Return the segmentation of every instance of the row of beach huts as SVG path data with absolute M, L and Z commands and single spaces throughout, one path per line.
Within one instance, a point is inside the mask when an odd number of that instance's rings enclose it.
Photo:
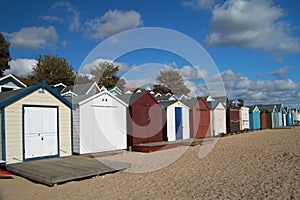
M 126 149 L 131 150 L 148 152 L 157 150 L 158 145 L 149 145 L 146 149 L 141 148 L 141 144 L 158 144 L 197 138 L 216 137 L 227 134 L 247 131 L 290 126 L 300 122 L 300 112 L 296 109 L 284 108 L 281 104 L 267 105 L 239 106 L 233 104 L 229 105 L 226 97 L 207 97 L 187 98 L 183 96 L 179 98 L 172 94 L 155 94 L 149 91 L 145 92 L 139 91 L 124 93 L 117 88 L 108 90 L 103 87 L 99 87 L 96 83 L 80 84 L 73 86 L 67 86 L 60 84 L 49 86 L 44 82 L 28 87 L 12 74 L 0 79 L 0 142 L 0 162 L 8 164 L 46 158 L 69 156 L 75 154 L 86 154 Z

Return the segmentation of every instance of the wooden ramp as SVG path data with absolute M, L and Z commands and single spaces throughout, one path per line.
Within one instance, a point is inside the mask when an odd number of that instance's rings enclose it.
M 37 182 L 39 182 L 49 186 L 54 186 L 56 184 L 78 179 L 86 178 L 103 174 L 111 173 L 129 168 L 131 164 L 121 162 L 104 160 L 100 161 L 95 158 L 91 158 L 82 156 L 70 156 L 72 157 L 57 158 L 41 160 L 12 164 L 7 165 L 6 168 L 9 171 L 15 174 Z
M 210 142 L 214 140 L 214 138 L 210 137 L 208 138 L 203 138 L 195 139 L 197 138 L 179 140 L 175 141 L 166 141 L 150 143 L 136 144 L 133 145 L 131 150 L 133 151 L 149 153 L 152 152 L 174 148 L 181 146 L 181 145 L 186 146 L 192 146 L 199 145 L 205 142 Z
M 148 143 L 138 144 L 134 144 L 132 147 L 132 151 L 143 152 L 148 153 L 157 151 L 164 150 L 177 147 L 180 146 L 180 143 L 175 141 L 176 142 L 171 142 L 164 141 L 160 142 Z

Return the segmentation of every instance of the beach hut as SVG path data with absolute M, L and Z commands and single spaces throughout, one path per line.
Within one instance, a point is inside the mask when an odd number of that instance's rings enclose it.
M 96 82 L 88 82 L 90 83 L 81 84 L 77 84 L 70 86 L 68 86 L 61 90 L 60 92 L 62 96 L 67 97 L 78 96 L 90 94 L 95 94 L 101 91 L 101 90 L 97 84 Z
M 189 117 L 190 121 L 190 137 L 193 138 L 200 138 L 209 137 L 210 135 L 210 109 L 209 107 L 203 98 L 199 97 L 195 98 L 194 98 L 183 100 L 182 101 L 185 105 L 189 107 L 190 111 Z
M 249 106 L 249 113 L 250 129 L 253 130 L 257 130 L 261 128 L 260 112 L 259 108 L 255 105 L 253 106 Z
M 240 123 L 240 130 L 243 131 L 248 131 L 250 127 L 249 116 L 249 108 L 247 107 L 240 107 L 239 113 Z
M 259 109 L 262 110 L 266 110 L 268 111 L 267 114 L 268 128 L 273 129 L 273 128 L 277 128 L 278 126 L 278 114 L 276 105 L 258 105 Z
M 73 97 L 68 99 L 74 104 L 73 118 L 74 152 L 80 154 L 94 153 L 126 149 L 127 147 L 127 120 L 126 118 L 128 105 L 113 94 L 106 90 L 94 95 L 86 95 Z
M 164 140 L 163 133 L 163 108 L 155 98 L 148 92 L 140 92 L 138 93 L 120 95 L 116 96 L 130 106 L 129 107 L 129 113 L 127 116 L 127 145 L 129 149 L 133 146 L 137 144 L 160 142 Z
M 300 110 L 297 109 L 297 124 L 300 124 Z
M 235 133 L 240 132 L 240 121 L 239 112 L 239 108 L 238 108 L 234 106 L 228 106 L 226 110 L 226 123 L 227 133 Z
M 30 87 L 18 90 L 4 92 L 0 94 L 1 121 L 0 138 L 0 160 L 4 160 L 8 164 L 44 158 L 69 156 L 72 155 L 72 129 L 71 125 L 72 111 L 72 104 L 64 98 L 57 92 L 44 82 L 40 83 Z
M 282 113 L 282 120 L 283 126 L 287 126 L 287 119 L 286 121 L 287 113 L 287 108 L 285 108 L 287 107 L 283 108 Z
M 166 121 L 164 131 L 166 132 L 163 134 L 167 136 L 167 141 L 173 141 L 190 138 L 190 134 L 189 115 L 189 109 L 186 105 L 179 101 L 163 101 L 165 102 L 161 102 L 161 104 L 164 108 L 166 112 Z
M 294 124 L 299 124 L 300 120 L 300 111 L 299 110 L 295 108 L 296 109 L 292 109 L 292 117 L 293 121 L 292 119 L 293 123 Z
M 292 119 L 293 124 L 297 124 L 298 118 L 298 114 L 297 109 L 292 109 L 292 117 L 293 121 Z
M 123 93 L 123 91 L 119 88 L 117 86 L 113 87 L 115 88 L 109 89 L 109 92 L 115 95 L 122 95 Z
M 283 108 L 282 104 L 276 104 L 277 111 L 278 117 L 278 127 L 284 126 L 283 125 Z
M 207 104 L 209 105 L 210 109 L 210 123 L 211 135 L 214 136 L 218 136 L 221 134 L 226 134 L 226 108 L 224 104 L 222 102 L 213 100 L 214 101 L 208 101 Z
M 292 110 L 288 108 L 287 109 L 286 122 L 288 126 L 293 125 L 293 121 Z
M 25 88 L 28 86 L 23 82 L 19 78 L 12 74 L 9 74 L 0 78 L 0 92 L 4 92 L 14 90 Z
M 268 117 L 270 114 L 270 112 L 266 109 L 257 107 L 260 109 L 260 112 L 261 110 L 260 115 L 261 129 L 267 129 L 269 128 L 269 124 Z

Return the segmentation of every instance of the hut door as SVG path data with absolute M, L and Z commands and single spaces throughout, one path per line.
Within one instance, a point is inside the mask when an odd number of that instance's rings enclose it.
M 180 107 L 175 107 L 175 124 L 176 136 L 176 140 L 184 139 L 183 138 L 183 133 L 182 118 L 182 108 Z
M 53 156 L 58 155 L 58 135 L 57 112 L 57 108 L 53 107 L 24 107 L 24 116 L 23 114 L 24 120 L 24 159 L 36 158 L 37 157 Z
M 198 113 L 200 117 L 199 126 L 199 132 L 197 136 L 197 138 L 203 138 L 207 136 L 210 124 L 210 118 L 209 111 L 208 111 L 205 109 L 200 109 L 200 113 Z

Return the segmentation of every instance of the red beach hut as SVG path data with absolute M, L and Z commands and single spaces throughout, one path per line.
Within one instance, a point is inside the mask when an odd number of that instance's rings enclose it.
M 268 115 L 269 111 L 265 109 L 263 110 L 261 110 L 260 117 L 261 125 L 261 129 L 267 129 L 269 128 L 268 121 Z
M 190 122 L 190 137 L 193 138 L 200 138 L 209 137 L 210 135 L 210 109 L 209 107 L 203 98 L 199 97 L 190 99 L 184 100 L 182 100 L 182 104 L 183 103 L 190 108 L 190 114 L 189 112 Z
M 239 112 L 239 108 L 233 106 L 229 106 L 227 109 L 226 114 L 226 123 L 227 133 L 235 133 L 240 132 L 240 123 Z
M 129 111 L 127 117 L 128 130 L 127 131 L 127 143 L 129 150 L 133 145 L 141 144 L 159 142 L 163 141 L 163 109 L 159 102 L 148 92 L 144 93 L 141 92 L 137 93 L 121 95 L 117 97 L 129 105 Z

